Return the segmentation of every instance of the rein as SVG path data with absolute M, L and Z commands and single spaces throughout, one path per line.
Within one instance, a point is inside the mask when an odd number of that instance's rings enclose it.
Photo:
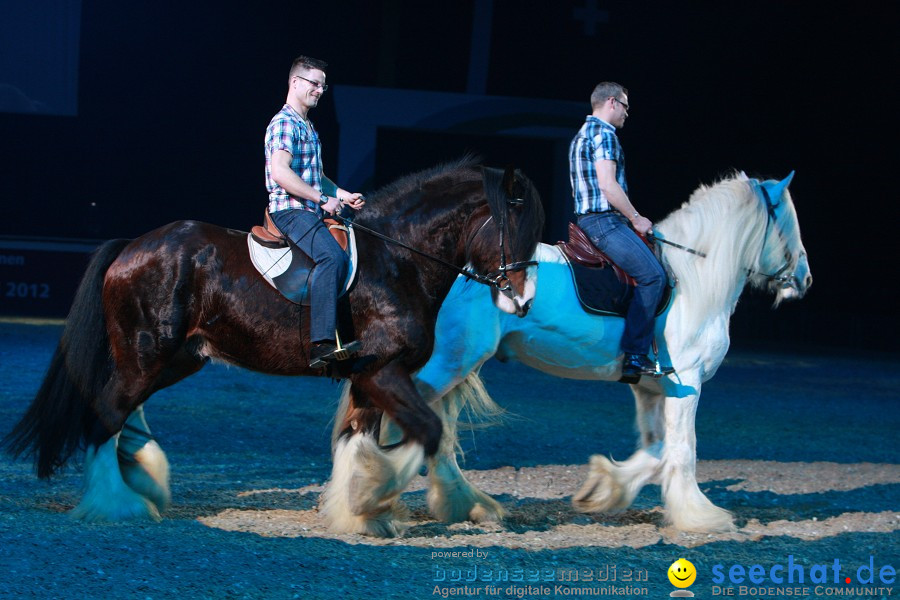
M 507 202 L 500 220 L 500 264 L 498 269 L 485 275 L 461 268 L 449 262 L 410 246 L 401 241 L 354 222 L 351 218 L 336 214 L 332 216 L 340 222 L 349 223 L 355 228 L 377 238 L 405 249 L 439 264 L 473 281 L 493 287 L 508 297 L 512 297 L 512 287 L 507 272 L 521 270 L 531 266 L 538 265 L 537 261 L 519 261 L 507 264 L 504 243 L 507 226 L 506 215 L 508 205 L 517 205 L 522 204 L 522 199 L 511 199 Z M 477 235 L 482 231 L 494 215 L 490 215 L 467 243 L 467 248 Z
M 690 253 L 701 257 L 706 258 L 708 254 L 694 249 L 668 240 L 657 236 L 651 233 L 646 235 L 651 239 L 668 245 Z
M 789 287 L 794 276 L 793 273 L 785 273 L 790 268 L 791 258 L 789 251 L 780 230 L 776 229 L 784 247 L 785 264 L 773 274 L 762 273 L 751 269 L 747 269 L 748 275 L 760 275 L 785 287 Z M 766 229 L 763 240 L 764 245 L 768 235 L 770 225 L 777 222 L 775 211 L 778 205 L 773 202 L 767 190 L 761 185 L 754 182 L 754 186 L 759 192 L 765 204 L 767 215 Z M 668 240 L 651 233 L 646 236 L 651 239 L 703 258 L 707 257 L 706 253 Z

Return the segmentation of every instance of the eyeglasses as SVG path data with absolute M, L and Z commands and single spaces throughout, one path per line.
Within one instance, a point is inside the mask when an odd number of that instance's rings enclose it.
M 316 88 L 320 88 L 323 92 L 328 90 L 328 85 L 318 81 L 311 80 L 299 75 L 295 75 L 295 77 L 305 80 Z
M 628 103 L 624 102 L 619 99 L 615 97 L 612 97 L 612 99 L 620 104 L 624 107 L 627 112 L 630 108 Z

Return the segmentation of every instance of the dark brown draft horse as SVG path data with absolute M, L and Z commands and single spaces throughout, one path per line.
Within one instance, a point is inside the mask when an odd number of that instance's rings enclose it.
M 85 273 L 45 380 L 27 412 L 2 444 L 14 455 L 32 455 L 40 478 L 48 478 L 80 448 L 85 448 L 85 494 L 72 514 L 90 520 L 119 520 L 143 516 L 156 519 L 169 502 L 168 462 L 145 422 L 142 405 L 154 393 L 200 370 L 212 358 L 261 372 L 284 375 L 321 375 L 308 367 L 308 308 L 290 303 L 264 281 L 249 260 L 246 233 L 192 221 L 171 223 L 134 240 L 111 240 L 99 248 Z M 494 277 L 512 288 L 496 296 L 498 307 L 523 313 L 534 290 L 522 268 L 502 274 L 503 266 L 530 258 L 540 237 L 544 219 L 539 196 L 531 182 L 519 172 L 481 169 L 469 159 L 405 177 L 372 196 L 356 223 L 399 240 L 446 263 Z M 356 411 L 343 436 L 375 431 L 383 410 L 406 432 L 403 443 L 383 455 L 434 455 L 440 442 L 442 423 L 417 392 L 410 377 L 431 355 L 437 312 L 459 273 L 441 263 L 361 232 L 356 239 L 361 268 L 351 299 L 354 324 L 364 354 L 376 355 L 378 360 L 352 379 Z M 358 501 L 360 512 L 370 510 Z

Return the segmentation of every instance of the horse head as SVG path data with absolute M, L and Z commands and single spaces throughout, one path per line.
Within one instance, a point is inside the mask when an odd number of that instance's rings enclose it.
M 484 188 L 488 206 L 472 213 L 464 240 L 468 240 L 466 249 L 467 257 L 474 270 L 490 280 L 494 304 L 502 311 L 520 316 L 526 315 L 535 296 L 536 263 L 531 260 L 541 236 L 544 222 L 544 215 L 539 194 L 530 180 L 519 171 L 510 167 L 503 171 L 483 167 Z
M 751 181 L 763 203 L 767 214 L 766 235 L 757 273 L 752 276 L 764 278 L 762 284 L 775 294 L 775 307 L 784 300 L 798 299 L 803 297 L 813 282 L 807 255 L 801 239 L 797 214 L 788 189 L 794 175 L 793 171 L 781 181 L 769 180 L 761 182 Z

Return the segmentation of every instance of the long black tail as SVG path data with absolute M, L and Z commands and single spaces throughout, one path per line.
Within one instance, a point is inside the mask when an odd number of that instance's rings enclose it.
M 77 291 L 60 340 L 40 389 L 23 417 L 10 433 L 0 442 L 0 446 L 15 457 L 27 455 L 33 458 L 39 478 L 48 478 L 65 463 L 78 448 L 96 420 L 91 405 L 109 379 L 113 368 L 102 303 L 102 291 L 105 273 L 130 240 L 110 240 L 97 249 L 88 266 Z

